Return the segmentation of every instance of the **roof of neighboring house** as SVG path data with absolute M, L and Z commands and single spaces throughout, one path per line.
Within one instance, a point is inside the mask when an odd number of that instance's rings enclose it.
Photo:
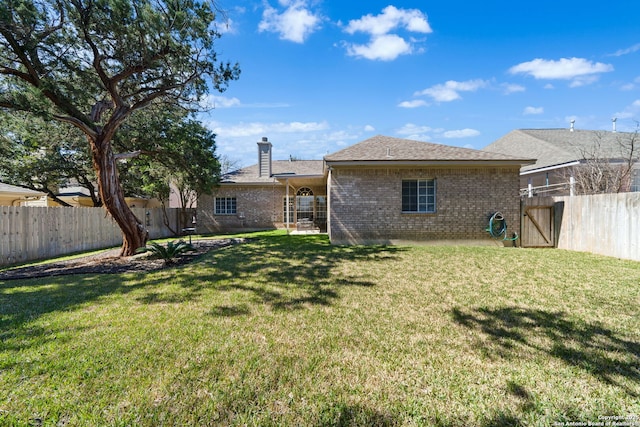
M 0 182 L 0 193 L 9 194 L 13 194 L 21 196 L 41 196 L 45 195 L 45 193 L 21 187 L 3 183 Z
M 622 132 L 560 129 L 521 129 L 510 132 L 483 149 L 484 151 L 497 152 L 510 155 L 531 157 L 537 159 L 536 163 L 523 167 L 522 172 L 534 171 L 539 169 L 565 166 L 570 163 L 574 163 L 584 158 L 586 153 L 592 153 L 597 148 L 599 157 L 613 159 L 620 159 L 624 154 L 621 143 L 635 137 L 635 133 Z
M 390 162 L 411 164 L 416 163 L 450 163 L 454 162 L 463 163 L 500 163 L 527 164 L 535 161 L 527 157 L 516 157 L 504 154 L 450 146 L 406 139 L 378 135 L 334 153 L 323 157 L 329 163 L 339 163 L 344 162 L 349 164 Z
M 275 180 L 273 175 L 290 174 L 294 176 L 323 176 L 324 172 L 323 164 L 323 160 L 274 160 L 272 163 L 272 176 L 264 176 L 260 177 L 258 171 L 258 163 L 226 174 L 221 177 L 221 183 L 252 184 L 271 183 Z

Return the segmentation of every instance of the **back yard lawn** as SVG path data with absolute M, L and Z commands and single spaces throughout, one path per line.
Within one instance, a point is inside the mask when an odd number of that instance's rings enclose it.
M 248 242 L 208 253 L 189 265 L 148 273 L 73 275 L 41 279 L 0 281 L 0 425 L 143 425 L 396 425 L 479 426 L 550 425 L 569 422 L 604 422 L 609 417 L 640 422 L 640 263 L 565 251 L 482 247 L 339 247 L 329 245 L 327 236 L 265 233 Z

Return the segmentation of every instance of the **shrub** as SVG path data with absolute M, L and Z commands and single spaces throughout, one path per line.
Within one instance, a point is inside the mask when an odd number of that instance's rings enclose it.
M 155 242 L 148 243 L 147 247 L 139 248 L 138 253 L 142 253 L 147 252 L 151 253 L 158 258 L 163 259 L 168 264 L 175 263 L 176 259 L 181 255 L 188 252 L 195 251 L 195 248 L 190 244 L 182 240 L 174 241 L 168 242 L 166 246 Z

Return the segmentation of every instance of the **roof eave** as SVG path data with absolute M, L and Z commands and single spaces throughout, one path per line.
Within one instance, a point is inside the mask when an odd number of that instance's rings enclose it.
M 295 178 L 304 178 L 308 179 L 319 178 L 324 178 L 325 174 L 305 174 L 285 173 L 282 173 L 278 174 L 273 174 L 272 177 L 276 179 Z
M 232 181 L 220 182 L 219 185 L 222 186 L 240 185 L 247 186 L 263 186 L 280 185 L 279 181 L 275 180 L 267 181 L 245 181 L 247 182 L 239 181 Z
M 578 161 L 574 161 L 570 162 L 559 164 L 542 167 L 540 168 L 530 169 L 526 171 L 521 172 L 520 175 L 525 175 L 543 172 L 560 169 L 572 166 L 578 165 L 582 162 Z
M 345 166 L 519 166 L 535 164 L 535 160 L 529 159 L 514 159 L 512 160 L 421 160 L 417 161 L 413 160 L 367 160 L 363 161 L 353 160 L 344 160 L 338 161 L 326 160 L 328 167 Z

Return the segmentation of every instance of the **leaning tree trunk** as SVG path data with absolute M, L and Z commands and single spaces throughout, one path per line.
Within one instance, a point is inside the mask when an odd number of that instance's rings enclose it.
M 100 134 L 94 139 L 89 136 L 89 143 L 91 147 L 94 168 L 96 172 L 99 192 L 103 205 L 121 229 L 123 236 L 123 244 L 121 249 L 120 256 L 133 256 L 138 248 L 145 246 L 148 237 L 148 233 L 144 225 L 131 210 L 126 203 L 123 191 L 119 181 L 116 164 L 110 141 Z

